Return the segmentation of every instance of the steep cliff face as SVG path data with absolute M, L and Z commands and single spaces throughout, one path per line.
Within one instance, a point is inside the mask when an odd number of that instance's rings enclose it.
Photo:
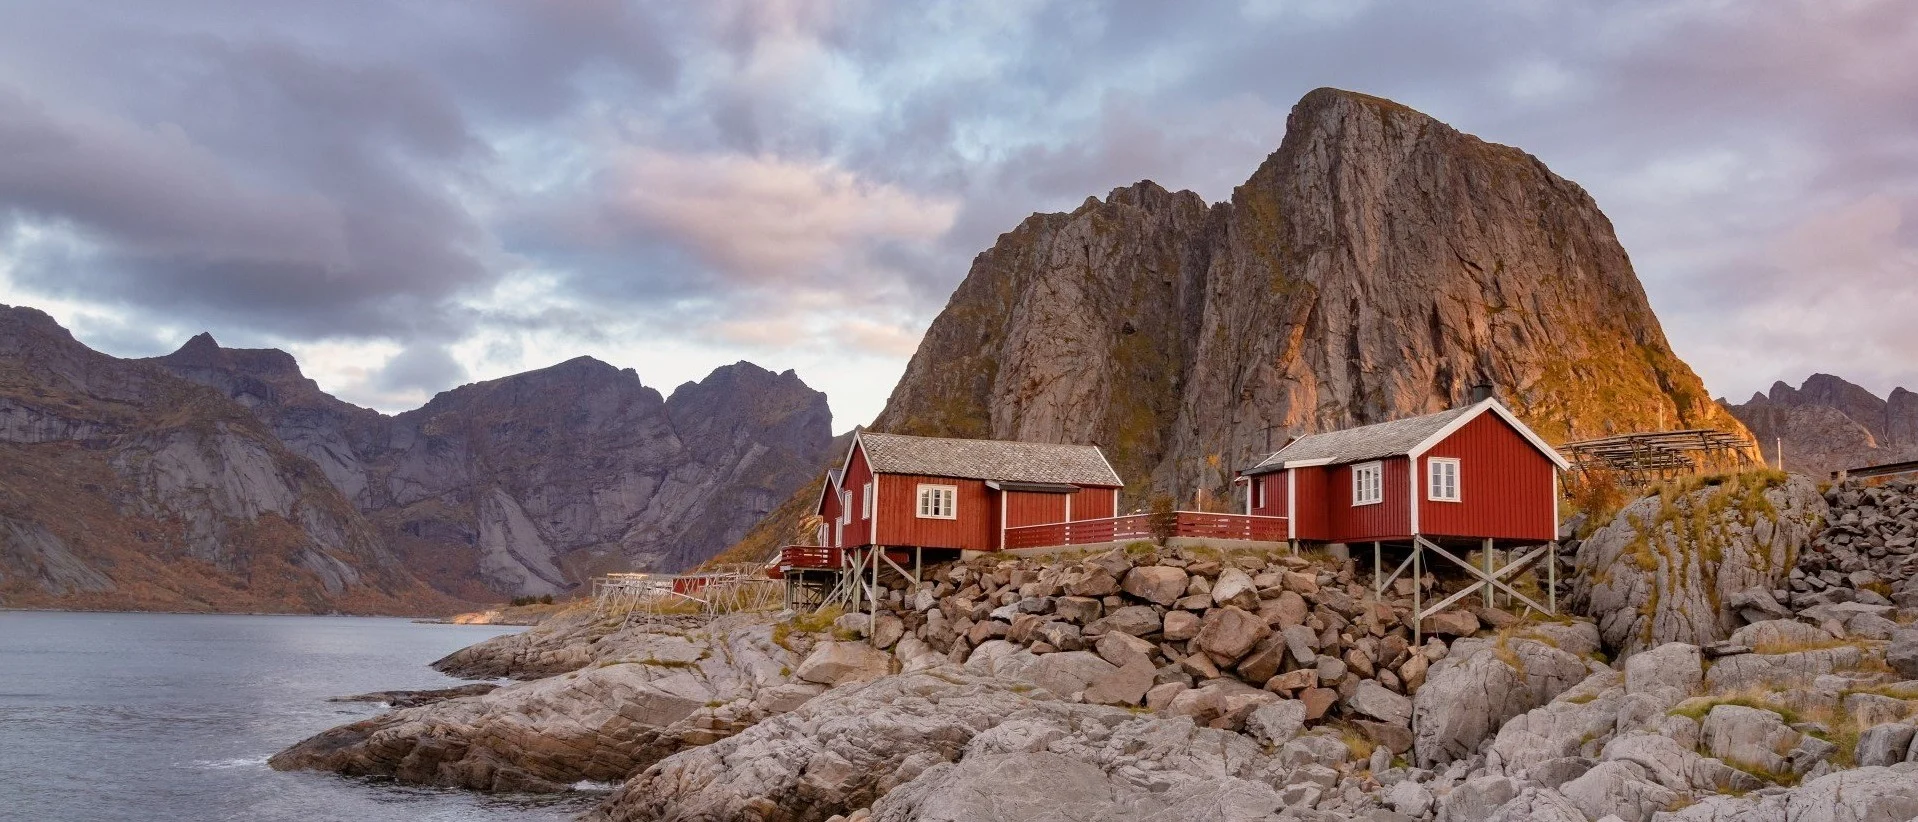
M 547 368 L 443 392 L 421 408 L 390 417 L 340 401 L 320 391 L 282 351 L 225 349 L 204 334 L 155 362 L 190 380 L 213 387 L 250 409 L 290 447 L 312 460 L 373 524 L 406 564 L 444 591 L 476 601 L 511 594 L 563 593 L 601 570 L 680 570 L 697 564 L 729 545 L 819 470 L 831 435 L 827 399 L 790 372 L 776 374 L 744 362 L 717 369 L 702 382 L 682 384 L 669 398 L 642 384 L 634 372 L 584 357 Z
M 1226 203 L 1208 206 L 1196 195 L 1141 182 L 1064 214 L 1035 215 L 981 256 L 930 330 L 874 428 L 891 431 L 1089 442 L 1107 445 L 1135 497 L 1148 488 L 1225 492 L 1233 470 L 1292 436 L 1438 410 L 1464 401 L 1474 383 L 1490 382 L 1519 414 L 1553 440 L 1659 427 L 1702 426 L 1741 429 L 1670 349 L 1609 222 L 1585 192 L 1518 149 L 1481 142 L 1400 104 L 1348 92 L 1321 88 L 1294 107 L 1282 145 Z
M 1779 443 L 1783 444 L 1786 469 L 1816 476 L 1839 470 L 1918 458 L 1918 395 L 1899 387 L 1883 400 L 1862 387 L 1830 374 L 1813 374 L 1796 390 L 1782 381 L 1774 384 L 1768 394 L 1755 394 L 1744 404 L 1725 404 L 1726 409 L 1750 427 L 1768 461 L 1777 465 Z
M 111 358 L 86 348 L 39 310 L 0 306 L 0 601 L 17 606 L 50 605 L 208 610 L 433 612 L 454 604 L 412 576 L 314 464 L 290 450 L 242 406 L 151 364 Z

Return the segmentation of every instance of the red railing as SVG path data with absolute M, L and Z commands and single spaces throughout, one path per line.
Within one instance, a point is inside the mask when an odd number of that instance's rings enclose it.
M 841 549 L 832 547 L 812 546 L 786 546 L 781 549 L 778 565 L 782 571 L 791 569 L 810 570 L 818 569 L 837 570 L 841 565 Z
M 1016 549 L 1088 544 L 1163 537 L 1183 537 L 1263 541 L 1281 541 L 1286 539 L 1286 518 L 1183 511 L 1156 514 L 1145 514 L 1008 528 L 1005 533 L 1005 549 Z

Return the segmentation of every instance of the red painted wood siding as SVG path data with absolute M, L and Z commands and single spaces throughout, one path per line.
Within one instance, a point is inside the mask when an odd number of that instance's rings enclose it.
M 1249 491 L 1255 504 L 1251 508 L 1251 514 L 1265 516 L 1286 516 L 1287 495 L 1286 490 L 1285 471 L 1252 476 Z M 1261 484 L 1263 488 L 1265 505 L 1256 505 Z
M 1066 502 L 1069 494 L 1010 491 L 1003 493 L 1003 503 L 1006 508 L 1005 523 L 1006 527 L 1014 527 L 1062 522 L 1066 520 Z
M 997 540 L 999 512 L 995 497 L 981 480 L 959 479 L 926 476 L 885 474 L 880 476 L 878 515 L 879 544 L 894 547 L 948 548 L 985 551 L 993 549 Z M 919 518 L 917 514 L 918 487 L 921 483 L 957 487 L 955 520 Z
M 1354 542 L 1409 539 L 1411 535 L 1408 459 L 1400 457 L 1380 460 L 1383 468 L 1381 485 L 1382 499 L 1381 503 L 1352 506 L 1352 465 L 1342 465 L 1319 469 L 1326 477 L 1325 498 L 1328 504 L 1329 542 Z
M 1417 476 L 1420 511 L 1419 531 L 1425 535 L 1547 542 L 1557 538 L 1555 465 L 1498 415 L 1485 412 L 1422 455 Z M 1459 459 L 1459 503 L 1429 500 L 1427 459 L 1434 457 Z
M 1118 488 L 1082 488 L 1072 494 L 1071 520 L 1075 521 L 1093 519 L 1100 519 L 1118 516 L 1117 503 Z
M 1296 535 L 1299 540 L 1328 541 L 1332 538 L 1329 495 L 1327 480 L 1330 471 L 1324 468 L 1299 468 L 1289 470 L 1290 481 L 1297 485 L 1291 503 L 1297 507 L 1294 513 Z

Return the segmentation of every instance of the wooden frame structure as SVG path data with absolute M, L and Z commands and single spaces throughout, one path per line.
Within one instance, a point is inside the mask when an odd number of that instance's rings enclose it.
M 1640 486 L 1710 469 L 1738 468 L 1755 464 L 1752 442 L 1739 435 L 1717 429 L 1686 429 L 1673 431 L 1629 433 L 1563 444 L 1559 449 L 1582 475 L 1597 470 L 1618 473 L 1631 485 Z

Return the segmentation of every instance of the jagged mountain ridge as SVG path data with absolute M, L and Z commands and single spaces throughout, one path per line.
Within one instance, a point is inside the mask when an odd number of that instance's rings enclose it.
M 343 402 L 320 391 L 283 351 L 225 349 L 203 334 L 174 353 L 151 360 L 182 376 L 217 388 L 254 411 L 292 448 L 316 462 L 408 563 L 444 590 L 475 599 L 504 594 L 562 593 L 602 570 L 682 570 L 723 550 L 818 471 L 831 436 L 827 400 L 789 371 L 779 375 L 745 362 L 718 368 L 703 381 L 683 383 L 669 397 L 641 383 L 636 373 L 584 356 L 546 368 L 441 392 L 423 407 L 390 417 Z
M 1135 500 L 1149 490 L 1227 494 L 1232 471 L 1293 436 L 1439 410 L 1466 400 L 1473 384 L 1490 381 L 1521 416 L 1553 440 L 1653 428 L 1708 426 L 1743 431 L 1740 423 L 1711 401 L 1698 377 L 1672 352 L 1609 222 L 1586 192 L 1519 150 L 1482 141 L 1396 103 L 1351 92 L 1319 88 L 1293 108 L 1281 147 L 1223 204 L 1142 181 L 1065 214 L 1035 214 L 983 252 L 929 331 L 873 428 L 908 433 L 1097 443 L 1106 446 Z
M 1719 401 L 1752 430 L 1767 461 L 1777 465 L 1779 444 L 1782 440 L 1786 469 L 1818 476 L 1840 470 L 1918 458 L 1918 395 L 1899 386 L 1882 399 L 1864 388 L 1834 375 L 1813 373 L 1797 389 L 1779 380 L 1765 393 L 1756 393 L 1742 405 Z
M 15 606 L 204 610 L 417 613 L 441 612 L 457 604 L 410 574 L 370 525 L 312 463 L 291 451 L 249 412 L 219 394 L 147 363 L 116 359 L 84 347 L 47 315 L 34 309 L 0 306 L 0 602 Z

